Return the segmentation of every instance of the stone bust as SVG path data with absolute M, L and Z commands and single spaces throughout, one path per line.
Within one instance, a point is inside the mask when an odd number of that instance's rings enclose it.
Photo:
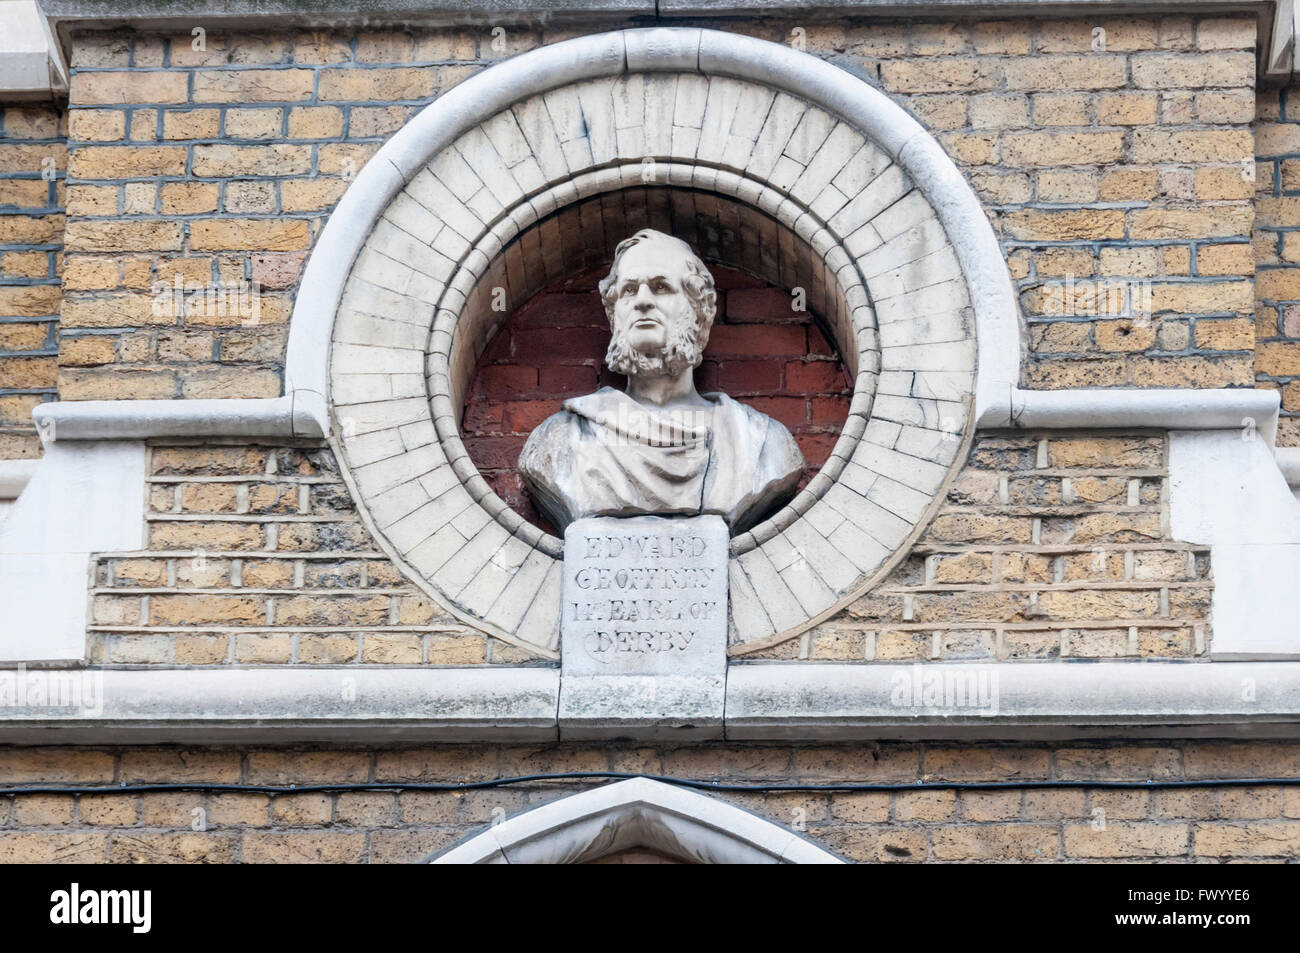
M 718 514 L 735 535 L 753 526 L 792 495 L 804 470 L 804 459 L 792 435 L 781 423 L 721 393 L 699 394 L 692 373 L 701 362 L 717 307 L 713 276 L 684 241 L 646 228 L 617 245 L 610 274 L 598 284 L 613 334 L 604 361 L 611 370 L 628 376 L 626 393 L 607 386 L 589 395 L 569 399 L 531 433 L 519 458 L 519 471 L 538 508 L 562 531 L 571 521 L 590 516 L 689 515 Z

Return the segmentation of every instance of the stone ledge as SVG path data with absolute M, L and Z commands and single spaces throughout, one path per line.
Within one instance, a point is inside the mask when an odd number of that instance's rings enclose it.
M 1240 428 L 1248 418 L 1271 445 L 1276 428 L 1280 398 L 1276 391 L 1241 388 L 1076 389 L 1043 391 L 1010 388 L 1006 400 L 987 407 L 976 423 L 979 429 L 1079 429 L 1144 428 L 1174 430 L 1210 430 Z M 321 438 L 327 434 L 325 418 L 306 400 L 317 395 L 299 391 L 290 397 L 257 399 L 65 401 L 40 404 L 33 414 L 39 429 L 59 440 L 132 440 L 162 437 L 230 437 Z M 1300 463 L 1283 451 L 1278 459 L 1287 461 L 1289 479 L 1300 483 Z
M 1300 721 L 1300 662 L 1033 662 L 978 664 L 733 663 L 727 676 L 725 734 L 710 733 L 734 741 L 856 742 L 866 740 L 1039 740 L 1109 738 L 1294 738 Z M 465 667 L 436 669 L 294 669 L 0 671 L 0 744 L 417 743 L 506 742 L 570 738 L 557 723 L 562 685 L 556 668 Z M 997 710 L 983 715 L 961 709 L 894 704 L 929 678 L 987 678 L 997 677 Z M 21 707 L 12 703 L 15 683 L 43 679 L 88 680 L 103 710 L 97 716 L 77 708 Z M 646 730 L 621 723 L 603 727 L 602 737 L 665 737 L 664 726 Z
M 1006 399 L 989 404 L 976 420 L 978 429 L 1014 428 L 1019 429 L 1145 428 L 1171 430 L 1223 430 L 1253 427 L 1270 447 L 1275 441 L 1281 396 L 1277 391 L 1244 388 L 1170 389 L 1101 388 L 1046 391 L 1009 388 Z
M 474 23 L 590 15 L 618 16 L 657 15 L 662 17 L 747 16 L 795 13 L 802 15 L 948 16 L 1072 15 L 1118 7 L 1125 13 L 1167 10 L 1168 4 L 1159 0 L 932 0 L 850 0 L 840 3 L 801 3 L 797 0 L 636 0 L 553 0 L 540 4 L 526 0 L 466 0 L 459 2 L 408 0 L 318 0 L 307 11 L 299 0 L 228 0 L 217 9 L 199 0 L 43 0 L 42 6 L 52 23 L 63 24 L 100 20 L 110 23 L 161 23 L 193 20 L 197 17 L 215 20 L 279 20 L 289 23 L 313 24 L 386 23 L 433 24 L 449 22 Z M 1212 12 L 1273 10 L 1277 5 L 1266 0 L 1188 0 L 1179 7 L 1183 10 L 1202 8 Z
M 524 741 L 554 739 L 559 689 L 559 672 L 552 668 L 509 667 L 365 670 L 317 667 L 292 669 L 170 670 L 165 671 L 115 670 L 0 671 L 0 738 L 6 743 L 159 743 L 182 740 L 202 744 L 257 740 L 373 743 L 386 741 L 427 742 Z M 44 682 L 52 689 L 64 684 L 66 691 L 80 691 L 87 705 L 64 708 L 14 706 L 11 684 L 21 687 Z
M 278 398 L 72 401 L 52 402 L 39 405 L 32 414 L 45 443 L 60 440 L 132 440 L 167 437 L 324 438 L 329 432 L 322 400 L 313 400 L 318 395 L 302 391 Z
M 726 732 L 728 740 L 792 740 L 825 741 L 955 739 L 1002 740 L 1137 737 L 1294 737 L 1300 718 L 1300 664 L 1287 662 L 1243 663 L 1170 662 L 1080 662 L 872 664 L 834 663 L 754 663 L 732 666 L 728 674 Z M 983 677 L 997 699 L 986 714 L 977 714 L 974 707 L 907 705 L 919 690 L 926 701 L 927 678 L 966 684 Z
M 4 30 L 0 40 L 0 90 L 6 101 L 43 100 L 66 97 L 68 88 L 68 69 L 58 44 L 54 41 L 49 24 L 36 0 L 7 0 L 4 4 Z

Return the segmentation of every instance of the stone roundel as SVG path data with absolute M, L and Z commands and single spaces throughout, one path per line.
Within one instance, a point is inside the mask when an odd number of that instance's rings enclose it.
M 509 311 L 550 282 L 609 260 L 615 241 L 646 225 L 680 233 L 704 256 L 802 293 L 856 381 L 847 421 L 826 466 L 789 505 L 732 542 L 729 562 L 732 652 L 746 652 L 791 637 L 859 596 L 900 557 L 928 520 L 970 427 L 978 334 L 981 360 L 1015 314 L 1004 265 L 978 202 L 932 138 L 880 93 L 834 67 L 771 43 L 692 29 L 658 29 L 589 36 L 526 54 L 472 78 L 421 113 L 372 160 L 333 215 L 309 266 L 296 310 L 332 302 L 327 388 L 342 469 L 369 529 L 404 571 L 460 618 L 503 639 L 553 658 L 559 643 L 561 541 L 526 522 L 498 497 L 475 468 L 458 435 L 463 396 L 478 359 Z M 347 226 L 362 231 L 355 239 L 331 236 Z

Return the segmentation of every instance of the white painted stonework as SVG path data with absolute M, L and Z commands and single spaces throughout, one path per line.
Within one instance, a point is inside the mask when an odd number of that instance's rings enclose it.
M 9 461 L 0 461 L 0 525 L 2 525 L 14 502 L 25 488 L 34 474 L 39 462 L 35 460 L 11 460 Z
M 786 639 L 851 601 L 892 565 L 923 527 L 970 428 L 973 407 L 1010 393 L 1020 359 L 1016 304 L 998 245 L 971 189 L 929 133 L 875 89 L 814 57 L 763 41 L 693 29 L 656 29 L 588 36 L 528 53 L 470 79 L 423 111 L 372 160 L 333 215 L 305 274 L 291 329 L 289 387 L 328 394 L 343 471 L 370 531 L 405 571 L 459 617 L 500 637 L 554 658 L 558 646 L 560 541 L 525 522 L 494 493 L 471 462 L 458 433 L 465 389 L 481 354 L 510 310 L 554 279 L 609 261 L 615 242 L 643 226 L 688 240 L 707 261 L 723 262 L 805 295 L 808 308 L 827 328 L 857 384 L 847 420 L 828 464 L 788 506 L 731 542 L 729 639 L 736 652 Z M 310 364 L 326 333 L 332 341 L 328 374 Z
M 691 732 L 646 731 L 629 722 L 641 703 L 636 686 L 624 692 L 625 722 L 610 721 L 604 738 L 663 737 L 746 741 L 1005 740 L 1226 737 L 1294 739 L 1300 724 L 1300 662 L 1009 661 L 983 665 L 967 663 L 897 663 L 737 662 L 728 667 L 724 710 Z M 97 669 L 86 671 L 89 706 L 0 705 L 0 744 L 272 744 L 305 743 L 552 742 L 574 736 L 559 717 L 565 687 L 557 668 L 541 666 L 363 667 L 252 667 Z M 989 690 L 975 705 L 930 708 L 898 690 L 922 677 L 978 685 L 982 673 Z M 26 680 L 61 679 L 68 672 L 27 670 Z M 0 669 L 0 694 L 10 674 Z M 589 722 L 587 736 L 601 736 Z
M 1297 601 L 1297 583 L 1300 579 L 1300 507 L 1267 443 L 1251 428 L 1228 430 L 1170 433 L 1170 500 L 1171 530 L 1175 539 L 1211 546 L 1211 562 L 1214 579 L 1212 656 L 1217 659 L 1300 658 L 1300 605 Z
M 630 848 L 651 849 L 682 862 L 716 864 L 843 863 L 840 859 L 786 828 L 714 798 L 647 778 L 632 778 L 569 796 L 508 819 L 436 856 L 431 862 L 441 864 L 544 864 L 585 863 Z
M 144 545 L 144 505 L 145 447 L 140 441 L 55 441 L 48 444 L 44 456 L 21 495 L 0 524 L 0 656 L 0 661 L 80 661 L 85 655 L 90 553 L 139 550 Z
M 1300 503 L 1300 448 L 1276 448 L 1274 452 L 1279 469 L 1296 499 Z
M 54 36 L 39 4 L 34 0 L 0 0 L 0 92 L 6 101 L 27 100 L 47 100 L 67 95 L 68 71 L 61 46 Z

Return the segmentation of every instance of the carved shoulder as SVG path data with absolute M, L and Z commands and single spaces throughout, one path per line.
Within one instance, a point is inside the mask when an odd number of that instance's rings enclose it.
M 767 435 L 764 445 L 764 455 L 772 461 L 774 469 L 781 472 L 797 471 L 801 473 L 805 466 L 805 460 L 796 440 L 790 430 L 778 421 L 769 417 L 768 422 Z
M 574 436 L 572 431 L 576 423 L 575 415 L 567 411 L 560 411 L 545 419 L 529 434 L 519 458 L 518 469 L 528 478 L 535 482 L 555 472 L 562 459 L 566 457 Z
M 750 429 L 759 439 L 755 442 L 762 447 L 759 452 L 764 473 L 774 478 L 779 479 L 793 472 L 802 473 L 805 463 L 801 450 L 788 428 L 779 421 L 748 405 L 732 401 L 736 406 L 743 409 Z
M 530 433 L 518 460 L 518 472 L 539 510 L 561 531 L 574 519 L 575 489 L 573 477 L 575 444 L 578 436 L 579 418 L 569 411 L 561 411 L 547 418 Z

